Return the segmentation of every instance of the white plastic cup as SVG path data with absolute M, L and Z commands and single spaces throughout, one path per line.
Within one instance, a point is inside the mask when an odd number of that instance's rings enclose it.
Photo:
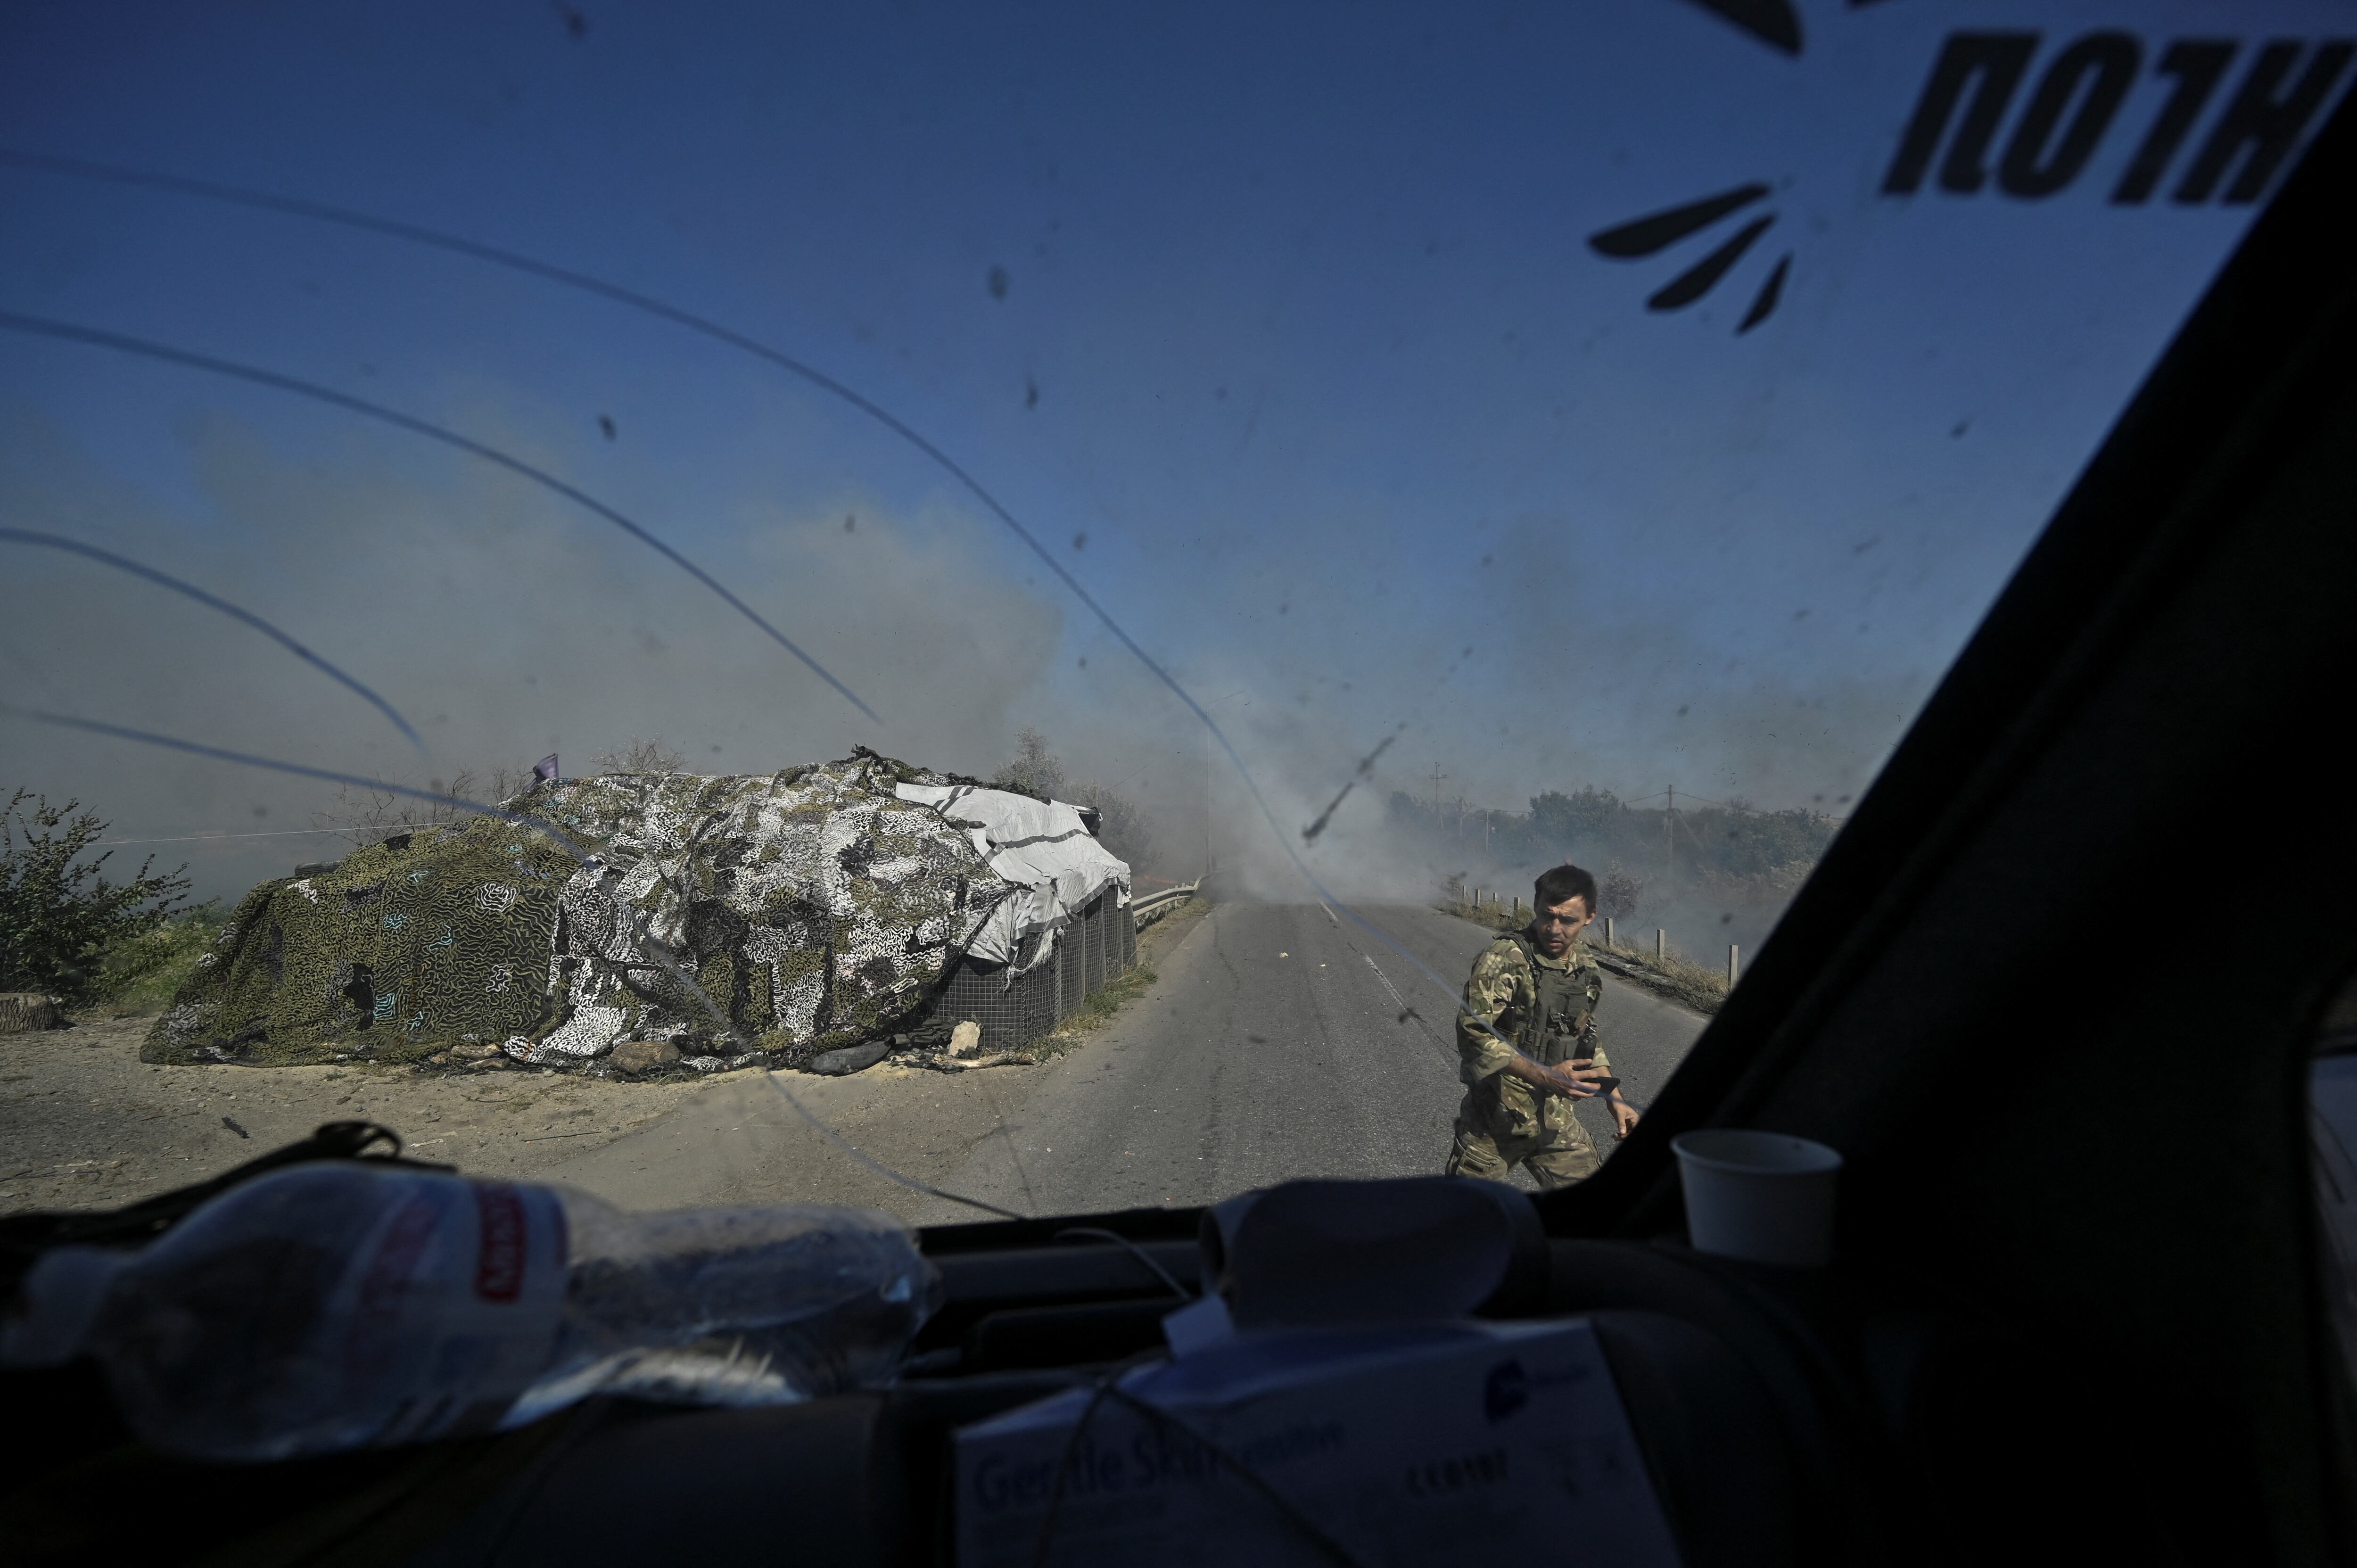
M 1844 1159 L 1834 1148 L 1797 1136 L 1758 1130 L 1718 1128 L 1684 1133 L 1672 1141 L 1679 1164 L 1691 1245 L 1698 1251 L 1754 1262 L 1801 1268 L 1823 1267 L 1830 1260 L 1836 1183 Z

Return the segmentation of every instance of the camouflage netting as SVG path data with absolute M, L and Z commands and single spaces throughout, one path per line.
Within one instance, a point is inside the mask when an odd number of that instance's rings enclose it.
M 946 783 L 942 777 L 866 755 L 765 778 L 624 775 L 534 788 L 504 808 L 546 823 L 593 857 L 585 865 L 550 832 L 487 817 L 389 839 L 312 875 L 263 884 L 248 894 L 143 1048 L 145 1061 L 288 1065 L 495 1055 L 546 1065 L 592 1067 L 623 1039 L 673 1038 L 691 1055 L 730 1057 L 750 1046 L 781 1067 L 877 1035 L 920 1012 L 971 937 L 1017 886 L 993 873 L 963 832 L 891 792 L 896 782 Z M 639 924 L 729 1016 L 733 1039 L 633 932 Z

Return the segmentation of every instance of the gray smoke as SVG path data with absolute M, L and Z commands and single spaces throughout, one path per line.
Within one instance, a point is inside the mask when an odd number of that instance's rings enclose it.
M 1265 564 L 1238 562 L 1232 587 L 1187 623 L 1171 667 L 1230 735 L 1275 820 L 1273 832 L 1231 764 L 1160 682 L 1010 551 L 990 521 L 952 505 L 896 509 L 852 488 L 748 505 L 685 528 L 659 503 L 636 507 L 863 695 L 887 721 L 876 726 L 678 570 L 541 489 L 464 459 L 394 467 L 358 432 L 295 453 L 221 415 L 184 423 L 198 492 L 162 502 L 21 413 L 0 428 L 0 504 L 10 522 L 81 537 L 177 573 L 264 613 L 383 692 L 421 725 L 434 756 L 419 760 L 366 705 L 264 639 L 167 594 L 86 564 L 20 550 L 7 563 L 13 604 L 0 632 L 0 678 L 16 700 L 260 754 L 417 784 L 560 754 L 570 771 L 632 737 L 661 736 L 702 771 L 752 772 L 845 755 L 856 743 L 931 767 L 986 776 L 1009 758 L 1019 726 L 1042 729 L 1072 778 L 1114 787 L 1144 807 L 1156 846 L 1152 872 L 1184 879 L 1216 859 L 1234 893 L 1291 900 L 1311 896 L 1287 843 L 1336 894 L 1351 900 L 1426 900 L 1452 865 L 1394 839 L 1383 812 L 1393 789 L 1443 795 L 1517 811 L 1537 792 L 1593 783 L 1635 798 L 1674 781 L 1689 791 L 1845 811 L 1921 698 L 1923 672 L 1789 674 L 1777 652 L 1702 667 L 1687 626 L 1638 617 L 1588 550 L 1571 562 L 1532 532 L 1505 542 L 1520 562 L 1479 624 L 1458 627 L 1422 612 L 1398 566 L 1405 543 L 1325 564 L 1273 620 L 1232 612 L 1265 592 Z M 166 865 L 188 859 L 201 896 L 224 897 L 339 847 L 310 829 L 328 792 L 310 782 L 1 720 L 2 775 L 101 811 L 119 840 L 233 833 L 285 835 L 151 846 Z M 1310 844 L 1300 838 L 1386 734 L 1398 738 Z M 469 427 L 535 457 L 529 436 L 482 424 Z
M 418 759 L 371 708 L 265 639 L 172 596 L 71 558 L 18 550 L 7 563 L 13 604 L 0 636 L 0 664 L 16 700 L 243 751 L 414 784 L 560 754 L 572 770 L 630 737 L 661 735 L 705 772 L 755 772 L 845 754 L 856 743 L 934 766 L 985 770 L 1001 757 L 1018 721 L 1012 706 L 1051 662 L 1063 628 L 1060 606 L 997 570 L 961 520 L 894 518 L 863 495 L 751 510 L 719 530 L 710 565 L 874 703 L 887 722 L 876 726 L 683 575 L 597 523 L 504 476 L 457 463 L 436 483 L 387 472 L 360 450 L 286 455 L 230 421 L 207 420 L 193 431 L 208 530 L 106 478 L 94 459 L 20 420 L 1 441 L 0 505 L 8 516 L 104 544 L 250 605 L 381 688 L 421 725 L 434 756 Z M 5 773 L 57 799 L 77 795 L 128 840 L 206 832 L 274 833 L 309 827 L 327 793 L 312 782 L 7 720 Z M 336 840 L 292 835 L 152 846 L 166 865 L 188 858 L 201 896 L 232 897 L 254 881 L 336 851 Z

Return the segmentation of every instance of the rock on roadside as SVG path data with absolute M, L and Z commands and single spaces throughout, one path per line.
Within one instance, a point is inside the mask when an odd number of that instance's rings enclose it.
M 683 1058 L 680 1049 L 671 1039 L 664 1037 L 624 1041 L 614 1047 L 609 1058 L 614 1070 L 626 1075 L 638 1075 L 676 1063 Z
M 805 1071 L 826 1076 L 845 1076 L 861 1071 L 880 1062 L 891 1050 L 891 1041 L 886 1037 L 816 1054 L 805 1065 Z

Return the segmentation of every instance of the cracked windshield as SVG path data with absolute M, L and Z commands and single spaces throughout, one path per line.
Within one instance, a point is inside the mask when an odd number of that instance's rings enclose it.
M 1748 967 L 2079 471 L 2343 89 L 2345 5 L 1662 1 L 1594 5 L 779 8 L 525 2 L 504 5 L 19 8 L 0 79 L 0 1211 L 108 1208 L 209 1178 L 334 1121 L 382 1124 L 422 1161 L 580 1189 L 630 1210 L 771 1201 L 860 1204 L 923 1224 L 1205 1203 L 1291 1177 L 1463 1174 L 1540 1189 L 1581 1181 L 1630 1133 Z

